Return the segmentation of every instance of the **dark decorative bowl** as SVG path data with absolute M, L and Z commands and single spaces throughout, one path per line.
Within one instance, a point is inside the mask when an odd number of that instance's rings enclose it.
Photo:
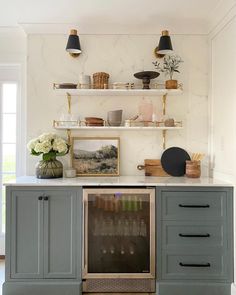
M 150 89 L 149 84 L 150 84 L 150 80 L 156 78 L 160 75 L 160 73 L 153 71 L 144 71 L 136 73 L 135 72 L 134 77 L 136 77 L 138 79 L 142 79 L 143 81 L 143 89 Z
M 77 88 L 77 84 L 71 83 L 64 83 L 58 84 L 54 83 L 53 85 L 54 89 L 75 89 Z

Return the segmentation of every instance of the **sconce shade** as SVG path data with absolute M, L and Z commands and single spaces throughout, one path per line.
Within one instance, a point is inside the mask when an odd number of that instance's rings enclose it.
M 166 29 L 165 31 L 162 31 L 162 37 L 161 35 L 158 47 L 158 51 L 156 51 L 160 54 L 168 54 L 172 53 L 173 50 L 170 35 L 169 37 L 169 33 Z
M 81 53 L 81 49 L 79 37 L 78 38 L 77 31 L 75 30 L 71 30 L 68 40 L 66 48 L 66 52 L 67 51 L 71 54 L 79 54 Z

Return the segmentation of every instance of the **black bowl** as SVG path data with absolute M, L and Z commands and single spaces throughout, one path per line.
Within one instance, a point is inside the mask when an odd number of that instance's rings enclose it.
M 136 73 L 135 72 L 134 77 L 136 77 L 138 79 L 142 79 L 143 81 L 143 89 L 150 89 L 149 84 L 150 84 L 150 80 L 156 78 L 160 75 L 160 73 L 153 71 L 144 71 Z
M 160 73 L 153 71 L 143 71 L 141 72 L 135 73 L 134 76 L 135 77 L 139 79 L 147 78 L 152 79 L 157 78 L 160 74 Z

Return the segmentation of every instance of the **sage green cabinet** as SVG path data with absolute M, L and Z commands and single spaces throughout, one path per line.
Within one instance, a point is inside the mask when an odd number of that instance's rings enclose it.
M 159 187 L 156 192 L 157 230 L 157 288 L 160 295 L 173 294 L 180 295 L 194 294 L 190 291 L 194 289 L 196 295 L 204 294 L 219 295 L 230 295 L 231 284 L 233 281 L 233 191 L 232 187 Z
M 11 260 L 11 278 L 76 278 L 76 247 L 75 243 L 76 233 L 76 193 L 69 190 L 62 190 L 36 191 L 32 191 L 14 191 L 12 194 L 12 212 L 15 212 L 11 216 L 12 233 L 11 240 L 12 259 Z
M 40 294 L 42 289 L 44 295 L 59 295 L 67 293 L 72 295 L 80 293 L 82 280 L 81 276 L 82 244 L 82 188 L 51 187 L 35 188 L 7 187 L 7 212 L 6 235 L 6 278 L 3 288 L 3 295 L 23 295 Z
M 231 284 L 233 279 L 233 187 L 169 187 L 156 187 L 156 295 L 209 295 L 230 295 Z M 7 190 L 6 257 L 6 278 L 3 287 L 3 295 L 67 295 L 81 295 L 82 274 L 82 236 L 83 216 L 82 187 L 12 187 L 8 186 Z

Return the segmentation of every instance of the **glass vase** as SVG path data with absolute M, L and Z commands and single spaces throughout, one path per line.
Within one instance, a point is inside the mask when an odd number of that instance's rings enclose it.
M 63 166 L 61 162 L 56 159 L 56 157 L 54 157 L 47 160 L 45 160 L 43 159 L 36 164 L 36 177 L 40 179 L 44 179 L 59 178 L 63 177 Z

